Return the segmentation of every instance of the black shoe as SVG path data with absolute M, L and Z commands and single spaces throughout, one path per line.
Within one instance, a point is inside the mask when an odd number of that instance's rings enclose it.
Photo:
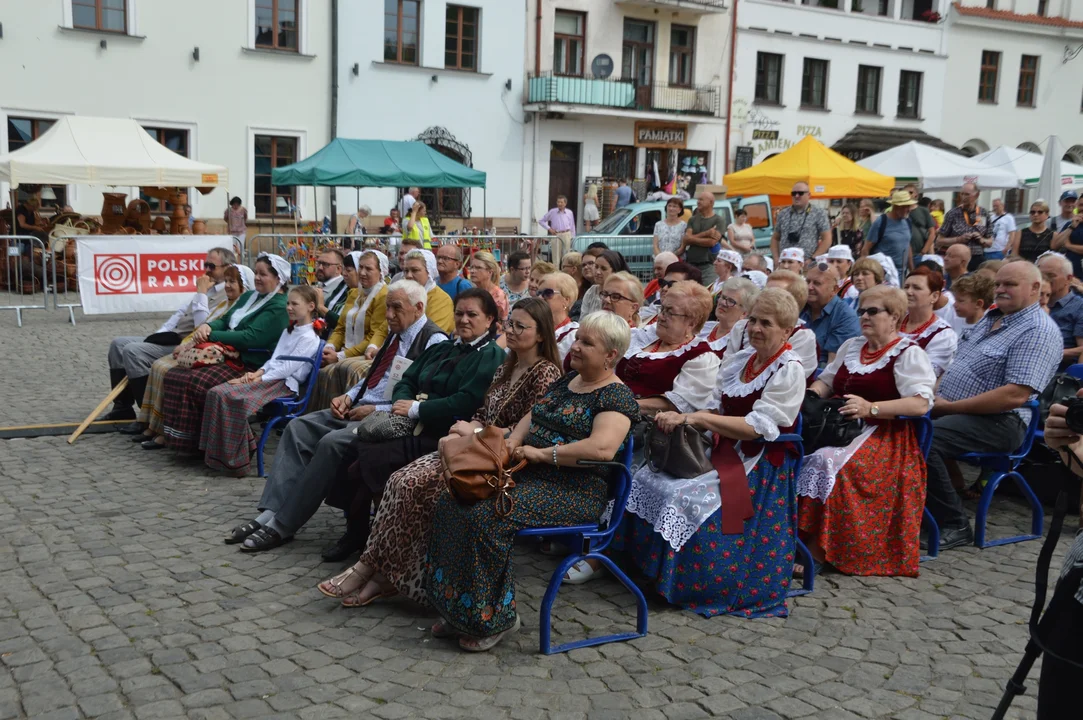
M 154 435 L 147 435 L 140 433 L 139 435 L 135 435 L 130 438 L 132 443 L 141 443 L 150 440 L 154 439 Z
M 134 421 L 137 416 L 135 411 L 130 405 L 126 407 L 114 405 L 114 408 L 108 413 L 100 418 L 101 421 Z
M 960 528 L 950 529 L 942 532 L 940 539 L 940 550 L 944 551 L 967 545 L 974 545 L 974 535 L 969 525 Z
M 128 425 L 118 428 L 118 432 L 128 435 L 142 436 L 145 429 L 142 423 L 134 421 Z
M 141 447 L 145 450 L 151 451 L 164 449 L 166 445 L 158 443 L 153 440 L 146 440 L 141 443 Z
M 241 543 L 251 535 L 264 528 L 263 526 L 254 520 L 252 520 L 231 530 L 229 535 L 224 538 L 224 544 L 237 544 Z
M 270 528 L 263 528 L 251 534 L 239 548 L 243 552 L 260 552 L 273 549 L 292 541 L 294 537 L 283 538 L 275 531 Z
M 325 548 L 322 553 L 322 559 L 326 562 L 341 562 L 362 549 L 363 543 L 358 542 L 350 533 L 346 533 L 333 544 Z

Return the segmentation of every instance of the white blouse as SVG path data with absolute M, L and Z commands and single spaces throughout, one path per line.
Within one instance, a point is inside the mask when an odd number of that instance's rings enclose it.
M 577 334 L 579 323 L 573 321 L 556 330 L 556 334 L 557 346 L 561 362 L 562 364 L 575 341 Z
M 892 358 L 897 358 L 893 370 L 896 387 L 901 398 L 906 398 L 918 396 L 925 398 L 928 404 L 927 410 L 933 405 L 936 376 L 928 354 L 913 341 L 905 337 L 889 351 L 872 363 L 867 365 L 861 362 L 860 353 L 867 341 L 862 335 L 845 341 L 834 359 L 824 370 L 817 379 L 835 391 L 833 383 L 838 372 L 844 363 L 851 374 L 868 374 L 885 367 Z
M 812 330 L 799 320 L 799 326 L 788 341 L 793 351 L 799 357 L 804 369 L 806 379 L 811 377 L 819 367 L 816 336 Z M 736 322 L 730 332 L 723 360 L 728 359 L 732 354 L 748 348 L 747 325 L 747 318 L 742 318 Z
M 282 379 L 292 392 L 298 392 L 301 384 L 307 379 L 312 365 L 301 361 L 285 361 L 278 358 L 287 356 L 306 357 L 314 357 L 321 340 L 315 333 L 311 324 L 295 327 L 292 333 L 287 330 L 283 330 L 271 358 L 262 367 L 264 372 L 262 382 L 270 382 Z
M 753 429 L 767 441 L 773 441 L 780 435 L 780 428 L 789 427 L 796 422 L 805 394 L 806 380 L 803 362 L 793 349 L 784 352 L 771 366 L 747 383 L 743 382 L 742 375 L 750 357 L 757 351 L 750 347 L 735 353 L 727 354 L 722 363 L 715 390 L 716 407 L 721 407 L 721 396 L 744 397 L 762 388 L 763 392 L 753 405 L 753 410 L 743 418 Z
M 938 378 L 949 368 L 953 361 L 957 350 L 958 342 L 958 336 L 948 321 L 936 315 L 934 320 L 921 334 L 899 333 L 917 342 L 936 333 L 926 346 L 925 350 Z
M 677 408 L 677 412 L 686 413 L 715 408 L 718 404 L 711 404 L 720 361 L 715 353 L 708 351 L 684 363 L 675 379 L 671 390 L 662 395 Z M 688 343 L 673 350 L 662 352 L 648 352 L 644 349 L 658 339 L 656 325 L 633 330 L 631 344 L 624 357 L 629 360 L 635 357 L 646 359 L 661 359 L 666 357 L 683 355 L 706 341 L 701 337 L 696 337 Z

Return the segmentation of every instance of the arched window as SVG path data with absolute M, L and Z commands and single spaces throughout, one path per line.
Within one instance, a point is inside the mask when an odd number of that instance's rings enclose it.
M 426 206 L 431 225 L 438 225 L 444 217 L 467 218 L 471 217 L 470 188 L 422 188 L 420 198 Z M 472 167 L 472 154 L 468 147 L 460 142 L 445 128 L 433 126 L 418 135 L 416 140 L 424 143 L 443 155 L 468 167 Z
M 986 152 L 990 149 L 987 143 L 977 138 L 969 140 L 960 147 L 960 149 L 964 155 L 971 157 Z
M 1076 145 L 1068 149 L 1068 150 L 1063 157 L 1063 160 L 1077 164 L 1083 165 L 1083 145 Z
M 1031 153 L 1042 154 L 1042 150 L 1037 144 L 1030 142 L 1023 142 L 1017 146 L 1017 149 L 1023 150 Z

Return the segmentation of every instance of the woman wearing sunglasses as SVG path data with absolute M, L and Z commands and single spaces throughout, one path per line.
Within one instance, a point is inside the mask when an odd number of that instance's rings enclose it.
M 806 457 L 796 486 L 799 499 L 799 531 L 818 566 L 824 562 L 849 575 L 917 577 L 919 560 L 919 535 L 925 498 L 925 462 L 911 423 L 894 420 L 899 417 L 924 415 L 932 406 L 936 376 L 926 351 L 915 341 L 898 332 L 907 311 L 907 295 L 899 289 L 881 285 L 862 292 L 858 312 L 862 335 L 844 342 L 836 356 L 810 388 L 821 397 L 840 396 L 847 400 L 840 412 L 846 417 L 864 421 L 868 428 L 846 447 L 824 447 Z
M 1040 255 L 1050 250 L 1054 235 L 1054 231 L 1049 225 L 1049 205 L 1043 200 L 1038 200 L 1031 205 L 1030 212 L 1031 225 L 1022 229 L 1018 235 L 1008 254 L 1021 257 L 1031 262 L 1035 262 Z
M 546 303 L 551 311 L 555 332 L 555 338 L 561 363 L 563 364 L 575 339 L 579 323 L 572 320 L 569 313 L 577 298 L 578 288 L 574 277 L 562 272 L 554 272 L 543 277 L 539 286 L 538 297 Z

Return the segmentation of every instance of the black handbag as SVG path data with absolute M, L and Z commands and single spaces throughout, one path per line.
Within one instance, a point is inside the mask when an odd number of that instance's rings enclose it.
M 809 454 L 822 447 L 846 447 L 866 429 L 862 420 L 844 417 L 840 411 L 847 401 L 843 398 L 822 398 L 810 389 L 806 394 L 802 406 L 802 436 L 805 455 Z
M 178 333 L 169 331 L 157 332 L 145 338 L 143 342 L 163 346 L 176 346 L 182 344 L 182 338 Z
M 1042 426 L 1047 417 L 1053 404 L 1064 404 L 1068 400 L 1077 396 L 1078 391 L 1083 387 L 1083 381 L 1066 373 L 1057 373 L 1042 392 L 1039 399 L 1039 410 Z
M 712 467 L 708 452 L 712 444 L 710 435 L 698 431 L 690 425 L 682 424 L 666 435 L 655 423 L 651 422 L 646 435 L 646 448 L 647 462 L 651 470 L 656 473 L 663 472 L 675 478 L 686 479 L 697 477 L 710 471 Z

